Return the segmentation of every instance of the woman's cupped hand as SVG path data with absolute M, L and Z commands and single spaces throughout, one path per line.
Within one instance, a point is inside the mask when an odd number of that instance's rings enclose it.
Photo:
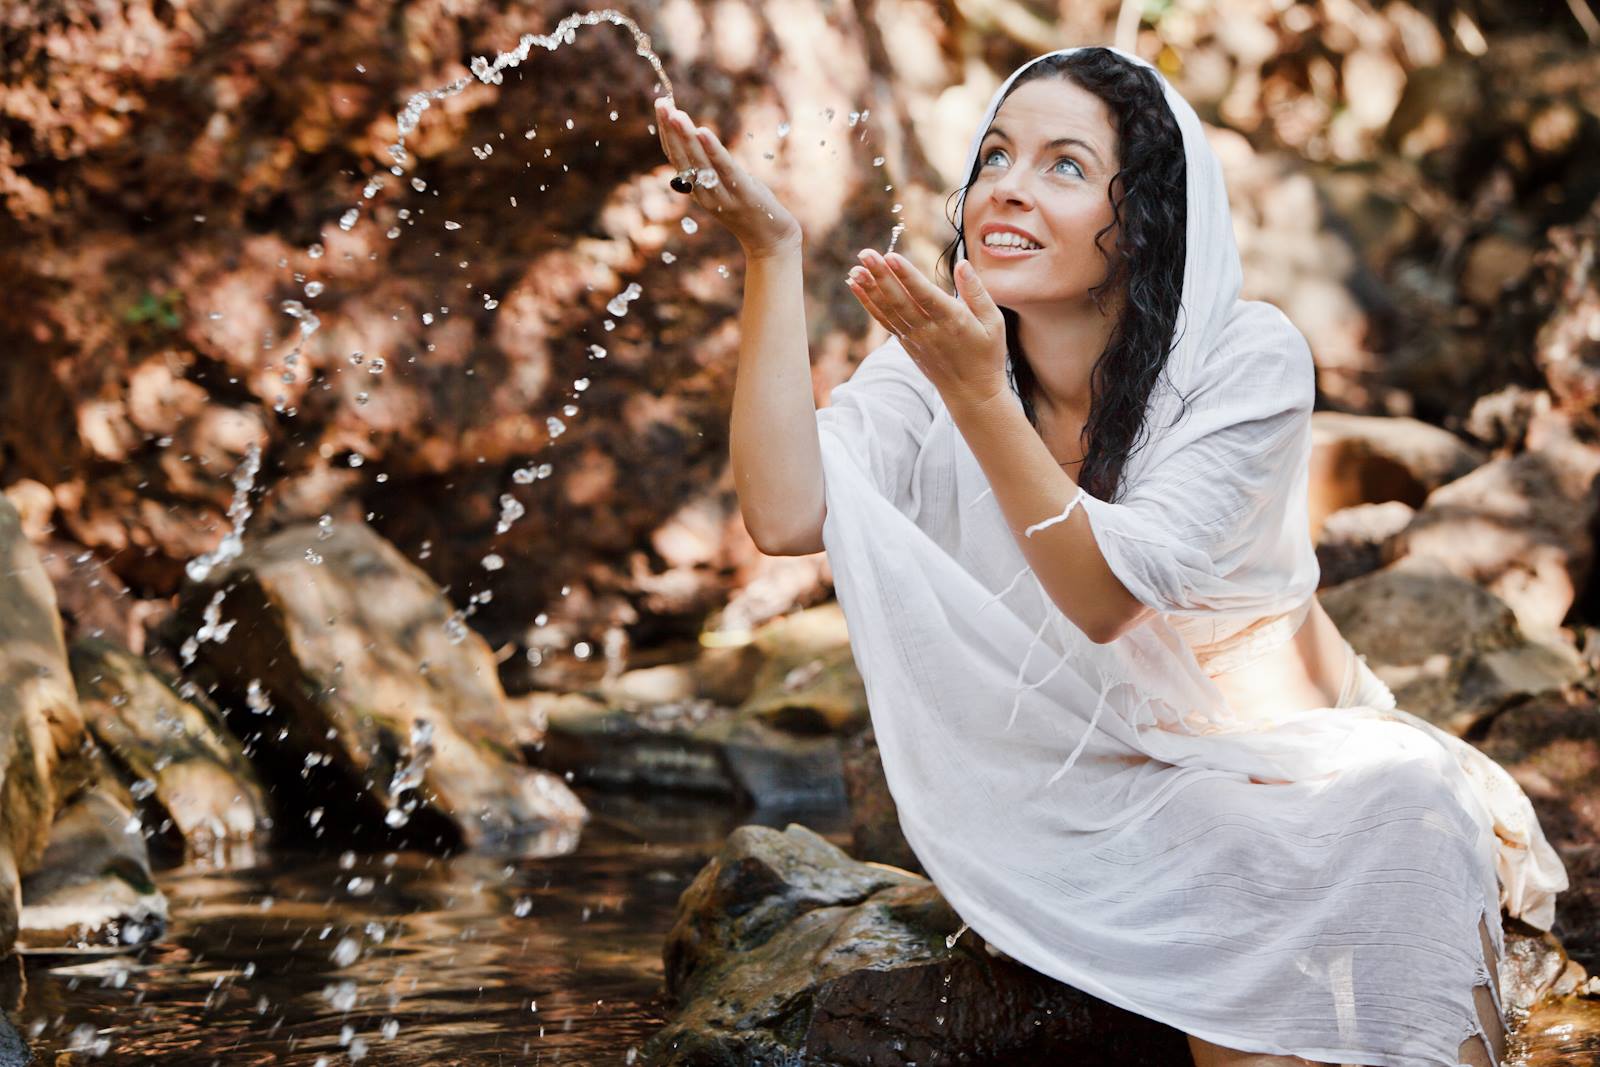
M 892 251 L 886 256 L 868 248 L 859 253 L 860 265 L 851 269 L 846 285 L 871 316 L 896 337 L 919 368 L 938 389 L 948 405 L 985 403 L 1009 389 L 1006 379 L 1006 343 L 1004 318 L 969 261 L 960 260 L 953 271 L 957 295 L 948 295 L 904 257 Z
M 766 185 L 738 165 L 710 127 L 698 125 L 668 96 L 655 100 L 656 126 L 667 157 L 676 171 L 693 170 L 698 176 L 691 194 L 694 200 L 737 239 L 748 258 L 765 257 L 800 247 L 802 234 L 798 221 Z M 702 182 L 707 173 L 716 175 L 712 182 Z

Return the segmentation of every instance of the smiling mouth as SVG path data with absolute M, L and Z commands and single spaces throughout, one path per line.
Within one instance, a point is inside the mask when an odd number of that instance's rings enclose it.
M 1043 250 L 1042 246 L 1024 246 L 1008 244 L 997 244 L 979 243 L 982 250 L 989 254 L 998 258 L 1010 258 L 1029 255 Z

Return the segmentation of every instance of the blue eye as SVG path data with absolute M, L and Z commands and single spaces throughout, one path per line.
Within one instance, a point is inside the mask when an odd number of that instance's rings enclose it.
M 1082 170 L 1074 160 L 1063 156 L 1055 165 L 1059 167 L 1062 163 L 1069 164 L 1074 168 L 1075 168 L 1081 177 L 1083 173 Z
M 981 156 L 981 165 L 985 166 L 989 165 L 989 161 L 994 155 L 999 154 L 1004 155 L 999 148 L 990 148 Z

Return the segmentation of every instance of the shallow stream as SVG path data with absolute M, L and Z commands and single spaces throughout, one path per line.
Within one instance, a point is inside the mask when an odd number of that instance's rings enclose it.
M 753 821 L 782 826 L 792 817 L 844 844 L 843 811 L 742 817 L 722 804 L 584 796 L 594 816 L 573 853 L 522 859 L 475 854 L 442 859 L 413 852 L 346 856 L 273 851 L 255 868 L 227 871 L 175 869 L 157 877 L 174 913 L 165 936 L 137 954 L 29 957 L 26 995 L 16 1021 L 43 1064 L 54 1064 L 57 1051 L 76 1051 L 73 1063 L 153 1062 L 172 1065 L 401 1065 L 621 1064 L 663 1021 L 661 949 L 680 894 L 734 826 Z

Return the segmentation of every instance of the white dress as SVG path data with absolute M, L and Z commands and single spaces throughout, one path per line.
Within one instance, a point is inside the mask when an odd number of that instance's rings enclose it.
M 867 694 L 888 782 L 909 845 L 954 908 L 986 941 L 1028 966 L 1108 1001 L 1225 1047 L 1340 1064 L 1456 1067 L 1458 1046 L 1480 1030 L 1471 989 L 1488 981 L 1477 928 L 1481 917 L 1501 951 L 1500 906 L 1545 929 L 1566 876 L 1515 781 L 1471 746 L 1402 711 L 1363 663 L 1348 690 L 1351 706 L 1233 720 L 1196 654 L 1216 673 L 1231 654 L 1259 655 L 1292 633 L 1317 585 L 1301 477 L 1273 505 L 1247 508 L 1250 529 L 1299 522 L 1304 551 L 1286 568 L 1258 566 L 1266 611 L 1215 611 L 1179 604 L 1114 643 L 1090 643 L 1051 603 L 1027 566 L 977 462 L 933 389 L 894 340 L 873 351 L 817 414 L 828 504 L 823 537 Z M 1084 497 L 1109 563 L 1146 604 L 1166 604 L 1139 577 L 1155 574 L 1160 543 L 1099 520 L 1122 507 Z M 1309 402 L 1254 454 L 1272 468 L 1303 466 L 1309 448 Z M 1264 473 L 1240 461 L 1205 463 L 1211 485 L 1249 486 Z M 1169 484 L 1155 495 L 1179 512 L 1186 502 Z M 1210 558 L 1219 541 L 1191 532 L 1191 542 Z

